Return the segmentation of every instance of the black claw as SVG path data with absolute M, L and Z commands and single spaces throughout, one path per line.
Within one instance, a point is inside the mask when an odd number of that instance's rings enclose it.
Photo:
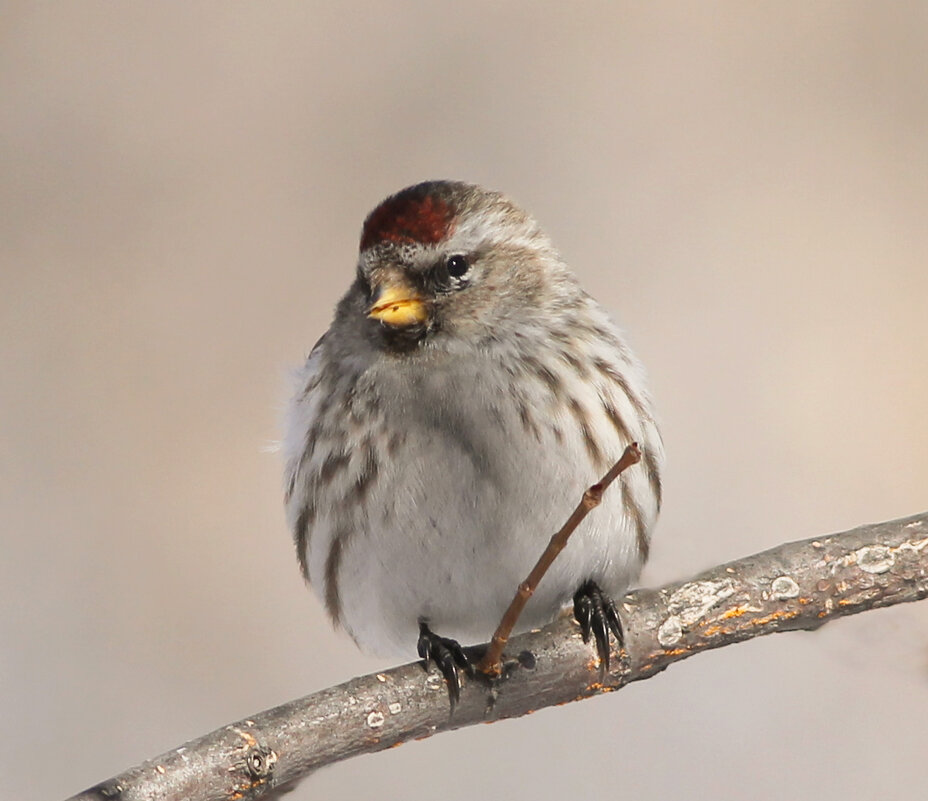
M 610 664 L 610 651 L 609 632 L 605 614 L 601 608 L 595 608 L 593 619 L 593 632 L 596 641 L 597 651 L 602 661 L 601 668 L 608 672 Z
M 469 676 L 473 675 L 473 664 L 460 644 L 455 640 L 438 636 L 432 632 L 425 621 L 420 620 L 419 627 L 420 632 L 417 644 L 418 655 L 426 662 L 426 668 L 430 662 L 436 665 L 447 683 L 451 709 L 452 713 L 460 697 L 461 685 L 460 671 L 463 669 Z
M 609 628 L 616 639 L 619 650 L 623 649 L 625 645 L 625 640 L 623 627 L 614 602 L 610 597 L 604 596 L 607 602 L 605 608 Z
M 587 580 L 578 590 L 574 597 L 574 612 L 581 629 L 581 633 L 585 643 L 589 642 L 591 635 L 594 637 L 600 661 L 600 673 L 608 672 L 610 667 L 610 651 L 609 632 L 611 631 L 616 640 L 620 651 L 624 646 L 624 632 L 615 604 L 599 587 L 593 580 Z
M 589 596 L 578 590 L 574 597 L 574 611 L 575 617 L 580 625 L 581 633 L 584 643 L 588 643 L 592 629 L 592 617 L 593 609 L 592 602 Z

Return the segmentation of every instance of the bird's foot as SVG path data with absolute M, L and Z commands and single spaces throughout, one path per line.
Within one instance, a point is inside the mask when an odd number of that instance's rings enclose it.
M 438 636 L 432 631 L 424 620 L 420 620 L 417 647 L 418 654 L 425 662 L 427 668 L 429 663 L 434 663 L 442 674 L 447 684 L 452 713 L 460 697 L 462 669 L 469 677 L 474 675 L 473 662 L 459 643 L 455 640 Z
M 574 595 L 574 614 L 580 626 L 583 639 L 586 644 L 592 635 L 595 639 L 597 650 L 600 660 L 600 673 L 608 672 L 610 664 L 610 650 L 609 631 L 613 633 L 620 651 L 624 646 L 624 634 L 621 622 L 614 601 L 592 580 L 585 581 Z

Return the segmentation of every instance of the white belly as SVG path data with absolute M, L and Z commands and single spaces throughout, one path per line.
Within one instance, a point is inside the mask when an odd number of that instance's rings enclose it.
M 368 376 L 381 393 L 397 393 L 388 407 L 397 411 L 383 420 L 393 447 L 377 446 L 377 479 L 365 490 L 364 503 L 351 503 L 354 461 L 318 495 L 318 511 L 308 546 L 309 577 L 314 588 L 331 606 L 334 580 L 338 619 L 362 648 L 378 653 L 413 656 L 421 617 L 435 632 L 466 644 L 487 641 L 516 590 L 588 486 L 599 478 L 628 444 L 609 421 L 596 398 L 582 396 L 583 388 L 571 389 L 588 410 L 593 432 L 605 462 L 595 466 L 574 415 L 560 403 L 529 409 L 531 427 L 506 381 L 479 365 L 468 378 L 457 365 L 454 383 L 431 370 L 428 380 L 405 381 L 400 377 Z M 642 568 L 638 527 L 627 511 L 629 501 L 635 502 L 649 529 L 658 510 L 647 477 L 639 464 L 628 471 L 578 529 L 529 602 L 517 630 L 541 626 L 552 619 L 585 579 L 594 579 L 612 596 L 623 593 Z M 661 447 L 655 430 L 637 419 L 627 427 L 645 447 Z M 335 533 L 341 539 L 334 571 L 331 551 Z M 479 402 L 473 391 L 475 381 L 483 384 Z

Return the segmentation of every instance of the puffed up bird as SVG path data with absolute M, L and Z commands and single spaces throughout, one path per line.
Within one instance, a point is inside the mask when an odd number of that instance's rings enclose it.
M 584 492 L 636 440 L 644 458 L 582 523 L 528 602 L 518 630 L 544 625 L 572 602 L 588 637 L 593 629 L 604 661 L 609 657 L 608 629 L 621 632 L 613 603 L 640 574 L 661 502 L 663 448 L 641 367 L 604 310 L 581 287 L 536 221 L 503 194 L 460 182 L 432 181 L 406 188 L 383 201 L 364 221 L 355 278 L 302 370 L 288 411 L 284 444 L 287 514 L 302 569 L 333 621 L 345 629 L 363 650 L 408 656 L 414 647 L 441 667 L 455 701 L 466 654 L 457 644 L 487 641 L 521 582 Z

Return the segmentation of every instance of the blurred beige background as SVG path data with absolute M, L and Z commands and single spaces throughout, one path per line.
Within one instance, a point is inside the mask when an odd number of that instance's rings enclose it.
M 278 457 L 265 449 L 275 438 L 288 375 L 328 324 L 333 304 L 351 279 L 362 216 L 387 193 L 427 177 L 460 177 L 508 191 L 539 217 L 590 290 L 615 312 L 651 373 L 669 453 L 665 510 L 644 582 L 659 583 L 778 543 L 922 511 L 928 501 L 928 3 L 830 2 L 633 4 L 599 3 L 27 3 L 6 1 L 0 16 L 0 691 L 0 784 L 4 797 L 23 801 L 63 797 L 226 722 L 381 666 L 333 631 L 301 581 L 283 519 Z M 439 737 L 320 771 L 290 797 L 471 799 L 477 783 L 506 798 L 923 799 L 928 705 L 928 607 L 927 603 L 859 616 L 814 633 L 767 638 L 700 657 L 613 696 Z

